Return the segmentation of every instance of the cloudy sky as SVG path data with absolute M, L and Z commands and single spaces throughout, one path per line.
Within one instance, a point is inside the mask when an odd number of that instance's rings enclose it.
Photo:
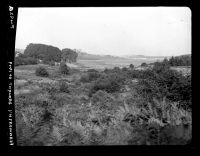
M 181 55 L 191 53 L 191 12 L 189 8 L 185 7 L 102 7 L 104 8 L 96 7 L 79 7 L 75 8 L 71 7 L 65 7 L 61 8 L 19 8 L 18 13 L 16 40 L 16 48 L 25 49 L 29 43 L 41 43 L 55 46 L 61 49 L 65 48 L 80 49 L 85 52 L 93 54 L 104 54 L 120 56 L 125 55 L 138 55 L 161 56 Z

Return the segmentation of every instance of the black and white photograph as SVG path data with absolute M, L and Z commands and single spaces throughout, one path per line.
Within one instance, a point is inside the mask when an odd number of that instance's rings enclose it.
M 131 145 L 189 145 L 192 141 L 192 116 L 191 53 L 191 24 L 192 10 L 188 7 L 169 6 L 133 7 L 18 7 L 14 60 L 13 64 L 14 70 L 14 98 L 16 137 L 17 146 L 113 146 L 118 145 L 122 146 Z

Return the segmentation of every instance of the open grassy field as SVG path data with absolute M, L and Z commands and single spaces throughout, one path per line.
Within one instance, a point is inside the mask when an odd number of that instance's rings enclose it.
M 135 66 L 139 66 L 143 63 L 146 62 L 148 65 L 148 63 L 152 63 L 158 60 L 159 59 L 138 59 L 140 58 L 132 59 L 126 59 L 120 58 L 122 59 L 117 58 L 115 59 L 107 59 L 91 60 L 77 60 L 77 64 L 80 66 L 85 67 L 87 69 L 91 68 L 100 69 L 109 68 L 113 68 L 117 66 L 118 67 L 127 67 L 131 64 L 133 64 Z M 160 60 L 162 60 L 161 58 Z
M 67 65 L 71 68 L 70 72 L 66 75 L 59 73 L 59 66 L 51 66 L 42 64 L 32 65 L 23 65 L 15 67 L 14 71 L 15 81 L 14 80 L 17 136 L 17 144 L 21 146 L 58 146 L 81 145 L 149 145 L 188 144 L 191 139 L 191 112 L 180 108 L 175 103 L 171 103 L 165 99 L 161 100 L 154 99 L 151 103 L 137 93 L 138 79 L 130 78 L 121 79 L 120 76 L 125 76 L 123 73 L 113 74 L 120 79 L 115 80 L 115 76 L 98 82 L 99 75 L 106 75 L 109 77 L 109 73 L 105 73 L 100 69 L 108 68 L 112 68 L 116 66 L 129 66 L 131 63 L 136 66 L 143 62 L 150 63 L 145 61 L 121 60 L 110 61 L 106 60 L 80 60 L 76 63 Z M 36 76 L 35 71 L 39 66 L 44 66 L 50 76 L 46 77 Z M 100 70 L 90 75 L 86 70 L 92 68 Z M 93 76 L 92 79 L 88 79 L 88 75 Z M 115 88 L 120 84 L 120 89 Z M 99 87 L 103 88 L 94 92 Z M 108 86 L 107 90 L 103 89 Z M 184 127 L 186 123 L 188 127 Z

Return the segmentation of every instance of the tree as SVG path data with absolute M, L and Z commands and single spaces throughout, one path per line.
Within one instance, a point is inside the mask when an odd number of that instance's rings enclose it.
M 52 61 L 59 62 L 61 61 L 61 54 L 62 54 L 60 49 L 59 48 L 48 45 L 42 44 L 36 44 L 30 43 L 32 44 L 29 44 L 26 48 L 24 52 L 25 55 L 36 58 L 37 59 L 43 60 L 43 61 L 47 63 Z
M 191 66 L 191 55 L 183 55 L 174 57 L 172 56 L 169 60 L 169 64 L 172 66 Z
M 18 56 L 15 57 L 14 64 L 16 66 L 22 65 L 37 64 L 38 63 L 37 59 L 36 59 L 32 57 L 30 57 L 22 53 L 18 53 Z
M 175 60 L 173 56 L 169 59 L 169 63 L 172 67 L 173 66 L 175 65 Z
M 62 61 L 65 62 L 70 62 L 68 63 L 76 62 L 77 61 L 78 53 L 75 51 L 71 49 L 67 48 L 66 48 L 62 50 Z
M 61 73 L 62 74 L 69 74 L 69 68 L 65 63 L 61 63 L 59 69 L 59 70 Z
M 134 65 L 132 64 L 130 64 L 129 67 L 130 69 L 134 69 Z
M 142 63 L 141 65 L 142 67 L 146 67 L 148 65 L 146 63 Z

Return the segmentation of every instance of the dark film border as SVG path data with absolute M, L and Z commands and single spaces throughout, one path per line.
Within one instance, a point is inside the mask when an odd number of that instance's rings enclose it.
M 18 8 L 14 1 L 10 1 L 7 5 L 6 7 L 7 11 L 6 17 L 7 19 L 7 42 L 9 46 L 6 47 L 7 65 L 6 72 L 7 70 L 7 96 L 6 96 L 8 101 L 7 102 L 7 118 L 8 116 L 7 123 L 8 121 L 7 130 L 8 130 L 7 135 L 7 144 L 10 146 L 16 146 L 17 141 L 16 140 L 16 136 L 15 117 L 14 96 L 14 64 L 15 46 L 16 30 L 17 22 L 17 18 Z

